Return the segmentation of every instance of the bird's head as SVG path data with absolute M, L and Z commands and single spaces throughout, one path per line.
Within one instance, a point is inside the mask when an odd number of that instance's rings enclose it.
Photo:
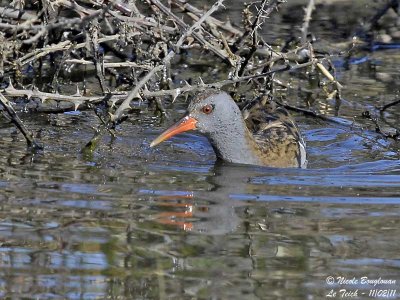
M 165 131 L 154 140 L 150 145 L 152 147 L 178 134 L 191 130 L 197 130 L 210 137 L 218 133 L 222 133 L 227 130 L 229 130 L 230 125 L 237 122 L 238 118 L 242 118 L 240 110 L 234 101 L 226 92 L 214 89 L 210 89 L 197 95 L 189 104 L 187 112 L 184 117 Z

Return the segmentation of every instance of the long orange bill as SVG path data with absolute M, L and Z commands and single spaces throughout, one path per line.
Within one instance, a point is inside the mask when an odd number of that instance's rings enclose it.
M 150 145 L 150 147 L 153 147 L 166 140 L 180 133 L 196 129 L 196 125 L 197 121 L 196 119 L 188 115 L 187 115 L 175 124 L 173 125 L 156 138 Z

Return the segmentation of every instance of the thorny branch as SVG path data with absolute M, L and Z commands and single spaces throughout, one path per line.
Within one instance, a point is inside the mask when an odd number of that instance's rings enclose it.
M 340 96 L 341 85 L 332 74 L 329 68 L 329 56 L 315 58 L 313 46 L 307 39 L 315 0 L 309 0 L 302 24 L 302 37 L 299 45 L 288 49 L 273 47 L 263 40 L 261 33 L 263 25 L 284 1 L 278 0 L 263 0 L 245 7 L 244 30 L 233 26 L 228 20 L 220 20 L 211 15 L 223 6 L 223 0 L 217 0 L 206 12 L 183 0 L 169 1 L 179 12 L 168 7 L 159 0 L 146 0 L 147 8 L 139 8 L 134 2 L 85 0 L 26 1 L 22 7 L 0 7 L 0 75 L 2 79 L 0 100 L 13 121 L 26 138 L 30 145 L 38 145 L 20 121 L 7 97 L 12 98 L 24 97 L 31 101 L 37 101 L 37 111 L 58 112 L 96 108 L 103 111 L 101 123 L 92 142 L 99 138 L 104 131 L 109 130 L 129 116 L 129 110 L 134 99 L 139 99 L 138 103 L 150 103 L 155 99 L 158 106 L 162 106 L 162 102 L 166 96 L 173 101 L 180 95 L 192 93 L 209 88 L 220 88 L 235 84 L 236 88 L 260 89 L 260 78 L 270 79 L 279 86 L 309 92 L 305 87 L 273 78 L 274 74 L 297 71 L 306 74 L 309 69 L 316 69 L 325 79 L 324 90 L 329 94 L 335 93 Z M 189 84 L 186 80 L 174 81 L 179 65 L 176 61 L 189 52 L 196 57 L 206 52 L 220 63 L 215 65 L 221 74 L 219 81 L 209 79 L 205 84 L 200 77 L 197 84 Z M 84 82 L 78 84 L 86 91 L 86 78 L 93 74 L 99 79 L 93 93 L 69 95 L 62 91 L 73 72 L 81 74 Z M 389 9 L 395 6 L 397 0 L 391 2 L 371 20 L 369 29 Z M 37 86 L 37 80 L 43 73 L 54 79 Z M 382 112 L 398 101 L 381 108 Z M 60 103 L 69 105 L 59 108 Z M 148 13 L 149 9 L 154 11 L 153 15 Z
M 256 9 L 258 10 L 256 17 L 252 23 L 251 27 L 246 29 L 246 30 L 243 34 L 234 44 L 234 48 L 236 49 L 240 49 L 243 45 L 248 37 L 253 35 L 255 31 L 261 29 L 261 27 L 264 21 L 272 12 L 275 9 L 283 2 L 279 0 L 275 0 L 269 1 L 263 0 L 260 7 Z
M 274 69 L 268 72 L 229 79 L 210 83 L 205 83 L 201 81 L 196 85 L 191 85 L 186 82 L 185 86 L 167 90 L 151 91 L 145 89 L 139 92 L 140 88 L 143 87 L 144 83 L 157 72 L 161 70 L 161 66 L 154 68 L 143 78 L 143 82 L 138 84 L 138 88 L 136 88 L 129 93 L 122 93 L 110 94 L 109 100 L 112 106 L 116 104 L 121 104 L 118 108 L 121 112 L 116 111 L 112 120 L 116 122 L 119 118 L 116 116 L 121 116 L 122 112 L 130 108 L 129 103 L 135 98 L 145 98 L 171 96 L 174 100 L 179 95 L 186 93 L 194 93 L 209 88 L 214 88 L 218 89 L 235 83 L 246 82 L 253 79 L 262 78 L 273 74 L 290 70 L 295 70 L 311 66 L 315 62 L 307 62 L 307 63 L 292 65 L 288 65 Z M 42 102 L 53 100 L 56 101 L 62 101 L 71 103 L 73 105 L 72 109 L 76 110 L 83 105 L 96 104 L 103 101 L 104 96 L 96 96 L 88 97 L 77 95 L 70 96 L 64 95 L 41 92 L 37 90 L 24 90 L 16 89 L 12 86 L 5 89 L 4 92 L 8 97 L 21 97 L 26 96 L 33 99 L 38 99 Z
M 145 85 L 156 73 L 164 68 L 163 65 L 159 65 L 151 70 L 135 87 L 128 95 L 128 96 L 124 101 L 118 108 L 114 115 L 112 115 L 111 120 L 114 122 L 118 121 L 121 117 L 124 110 L 129 108 L 129 104 L 135 97 L 139 96 L 139 92 L 143 85 Z M 222 6 L 223 0 L 219 0 L 216 4 L 214 4 L 212 8 L 201 18 L 182 35 L 178 41 L 175 46 L 176 50 L 171 50 L 167 56 L 163 60 L 164 65 L 168 65 L 173 56 L 176 54 L 180 47 L 183 43 L 189 36 L 193 34 L 194 30 L 198 29 L 201 25 L 207 18 L 209 16 L 221 6 Z
M 206 40 L 200 33 L 194 32 L 192 34 L 195 39 L 206 49 L 210 50 L 211 51 L 216 55 L 221 58 L 225 61 L 233 65 L 233 64 L 228 54 L 223 51 L 217 46 L 215 46 Z M 169 9 L 163 5 L 160 1 L 156 0 L 146 0 L 150 3 L 154 5 L 159 8 L 162 12 L 173 19 L 173 20 L 181 29 L 182 30 L 186 32 L 189 30 L 189 26 L 185 23 L 178 17 Z

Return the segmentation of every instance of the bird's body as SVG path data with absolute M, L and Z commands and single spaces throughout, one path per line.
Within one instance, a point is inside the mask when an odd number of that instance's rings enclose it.
M 208 90 L 196 96 L 190 103 L 186 116 L 159 136 L 151 145 L 151 147 L 181 132 L 192 130 L 198 130 L 208 138 L 218 158 L 234 163 L 258 165 L 273 167 L 306 167 L 306 157 L 305 144 L 297 127 L 285 109 L 281 107 L 276 107 L 273 102 L 268 103 L 265 98 L 246 108 L 242 112 L 231 97 L 225 92 L 218 90 Z

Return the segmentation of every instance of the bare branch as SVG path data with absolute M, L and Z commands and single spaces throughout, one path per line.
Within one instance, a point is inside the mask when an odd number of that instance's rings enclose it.
M 301 27 L 302 36 L 301 40 L 303 44 L 307 43 L 307 39 L 309 24 L 311 20 L 311 16 L 313 11 L 315 7 L 314 0 L 309 0 L 309 2 L 307 7 L 305 10 L 305 14 L 302 29 Z
M 18 116 L 10 103 L 6 97 L 5 98 L 1 92 L 0 94 L 0 102 L 4 108 L 7 112 L 15 126 L 19 129 L 24 136 L 27 142 L 29 147 L 31 147 L 35 149 L 42 149 L 42 147 L 36 142 L 34 137 L 32 135 L 26 128 Z

